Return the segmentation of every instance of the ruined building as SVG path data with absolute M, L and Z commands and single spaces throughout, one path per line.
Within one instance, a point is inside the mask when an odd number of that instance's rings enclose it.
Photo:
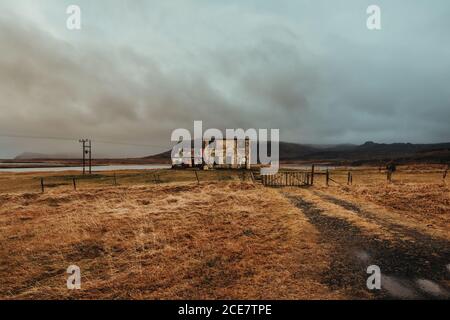
M 172 157 L 172 168 L 200 168 L 204 170 L 215 169 L 251 169 L 251 144 L 249 139 L 240 140 L 236 139 L 227 139 L 208 141 L 203 141 L 201 150 L 196 150 L 191 146 L 190 150 L 180 150 L 177 155 Z M 208 157 L 215 159 L 209 164 L 205 160 Z

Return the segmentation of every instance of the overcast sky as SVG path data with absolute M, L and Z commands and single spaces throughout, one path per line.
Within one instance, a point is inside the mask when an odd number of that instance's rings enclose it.
M 162 151 L 170 145 L 170 134 L 174 128 L 192 129 L 194 120 L 203 120 L 206 128 L 280 128 L 281 140 L 302 143 L 362 143 L 368 140 L 380 142 L 450 142 L 450 2 L 446 0 L 331 0 L 253 1 L 175 0 L 155 1 L 133 0 L 84 1 L 44 0 L 1 0 L 0 7 L 0 134 L 48 137 L 87 138 L 103 141 L 120 141 L 156 146 L 151 147 L 96 144 L 96 154 L 115 156 L 140 156 Z M 22 152 L 78 152 L 78 141 L 58 141 L 0 137 L 0 158 L 10 157 Z M 82 9 L 82 28 L 79 32 L 66 30 L 66 7 L 77 3 Z M 366 26 L 366 10 L 369 4 L 378 4 L 382 11 L 382 31 L 369 31 Z

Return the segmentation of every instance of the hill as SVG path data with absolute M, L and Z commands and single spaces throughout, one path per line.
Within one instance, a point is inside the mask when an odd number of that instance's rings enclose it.
M 428 144 L 394 143 L 392 144 L 383 144 L 372 142 L 367 142 L 361 145 L 342 144 L 340 145 L 328 145 L 324 146 L 318 145 L 307 145 L 292 143 L 280 142 L 280 161 L 285 162 L 310 161 L 324 161 L 348 163 L 352 164 L 377 163 L 384 161 L 413 162 L 442 163 L 450 163 L 450 143 Z M 171 151 L 162 153 L 144 158 L 147 159 L 158 160 L 167 162 L 171 156 Z

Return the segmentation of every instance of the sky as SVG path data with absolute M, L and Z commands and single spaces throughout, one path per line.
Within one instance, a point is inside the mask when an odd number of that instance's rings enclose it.
M 307 144 L 362 143 L 366 141 L 428 143 L 450 141 L 450 2 L 446 0 L 276 0 L 168 0 L 164 1 L 124 0 L 1 0 L 0 8 L 0 158 L 8 158 L 24 152 L 57 153 L 79 153 L 79 138 L 94 139 L 94 155 L 117 157 L 149 155 L 169 149 L 172 130 L 179 128 L 193 129 L 193 120 L 202 120 L 204 128 L 280 129 L 281 140 Z M 81 8 L 81 30 L 68 30 L 66 8 L 73 3 Z M 381 8 L 381 30 L 368 30 L 366 8 L 374 3 Z M 25 137 L 59 137 L 67 140 L 30 139 Z M 109 144 L 113 141 L 124 144 Z

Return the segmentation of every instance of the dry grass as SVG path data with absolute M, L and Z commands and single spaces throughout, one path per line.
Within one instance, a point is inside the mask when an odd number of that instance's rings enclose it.
M 393 216 L 399 223 L 410 222 L 414 224 L 419 228 L 424 227 L 431 232 L 438 231 L 450 239 L 450 176 L 444 182 L 442 166 L 435 166 L 412 165 L 399 168 L 398 172 L 394 173 L 392 183 L 386 182 L 386 175 L 384 171 L 380 171 L 375 168 L 363 168 L 356 170 L 352 170 L 353 176 L 353 186 L 347 186 L 347 170 L 340 170 L 332 171 L 330 176 L 338 183 L 331 182 L 329 187 L 325 187 L 325 177 L 317 176 L 315 189 L 325 193 L 340 196 L 361 206 L 369 206 L 376 212 L 380 212 L 380 216 L 384 217 Z
M 391 226 L 399 226 L 450 241 L 449 188 L 443 181 L 441 168 L 405 167 L 394 175 L 394 183 L 388 184 L 384 173 L 371 167 L 354 170 L 354 186 L 346 186 L 346 170 L 335 170 L 330 176 L 338 182 L 326 188 L 323 176 L 317 175 L 314 187 L 306 190 L 295 188 L 273 189 L 241 180 L 240 174 L 227 172 L 200 172 L 202 184 L 197 185 L 194 171 L 117 172 L 119 186 L 113 186 L 112 173 L 103 173 L 91 179 L 83 179 L 74 173 L 32 174 L 0 174 L 0 298 L 9 299 L 305 299 L 333 299 L 352 298 L 352 290 L 331 288 L 324 279 L 332 263 L 346 264 L 332 255 L 338 245 L 318 231 L 301 209 L 293 205 L 283 194 L 294 194 L 321 210 L 323 216 L 346 221 L 368 236 L 393 241 L 403 234 Z M 82 291 L 70 291 L 66 289 L 67 267 L 73 264 L 80 266 L 82 273 Z M 365 216 L 326 197 L 348 202 L 375 216 Z M 44 194 L 40 194 L 39 179 L 43 176 L 49 185 Z M 74 192 L 71 183 L 74 177 L 78 179 L 78 191 Z M 155 173 L 162 183 L 154 183 Z M 371 297 L 362 292 L 358 297 Z
M 328 268 L 326 246 L 319 245 L 317 232 L 307 221 L 305 217 L 275 190 L 266 189 L 249 183 L 232 182 L 210 183 L 199 186 L 195 184 L 100 188 L 76 192 L 56 189 L 44 194 L 31 193 L 2 195 L 0 213 L 0 258 L 0 297 L 8 299 L 65 299 L 70 298 L 93 299 L 230 299 L 283 299 L 342 298 L 339 292 L 332 292 L 320 282 L 321 273 Z M 67 267 L 73 264 L 80 266 L 82 273 L 82 290 L 74 292 L 66 289 Z
M 378 212 L 385 218 L 392 214 L 399 223 L 408 222 L 414 223 L 419 228 L 424 227 L 430 231 L 436 231 L 445 234 L 446 238 L 450 239 L 450 190 L 448 184 L 443 182 L 440 174 L 421 172 L 416 174 L 406 173 L 399 173 L 395 175 L 393 183 L 388 183 L 375 174 L 371 175 L 367 174 L 364 178 L 360 177 L 356 181 L 353 186 L 337 185 L 333 183 L 328 189 L 321 184 L 317 189 L 330 194 L 341 196 L 350 201 L 362 205 L 371 205 L 373 211 Z
M 366 200 L 396 211 L 406 219 L 412 219 L 420 223 L 431 227 L 434 226 L 449 231 L 450 223 L 450 195 L 448 186 L 439 184 L 430 184 L 408 183 L 406 184 L 392 184 L 381 186 L 363 186 L 355 188 L 351 193 Z
M 159 170 L 129 170 L 109 172 L 108 171 L 96 172 L 91 175 L 81 175 L 79 171 L 24 173 L 0 173 L 0 193 L 26 193 L 41 192 L 41 185 L 40 178 L 44 179 L 45 190 L 62 189 L 66 191 L 73 191 L 73 179 L 75 178 L 78 189 L 106 187 L 115 185 L 115 179 L 119 186 L 131 186 L 148 184 L 197 182 L 195 171 L 187 170 L 176 170 L 163 169 Z M 201 182 L 216 181 L 240 181 L 243 179 L 242 172 L 232 172 L 228 170 L 219 170 L 215 171 L 198 171 L 197 173 Z M 245 179 L 250 181 L 250 175 L 246 174 Z

